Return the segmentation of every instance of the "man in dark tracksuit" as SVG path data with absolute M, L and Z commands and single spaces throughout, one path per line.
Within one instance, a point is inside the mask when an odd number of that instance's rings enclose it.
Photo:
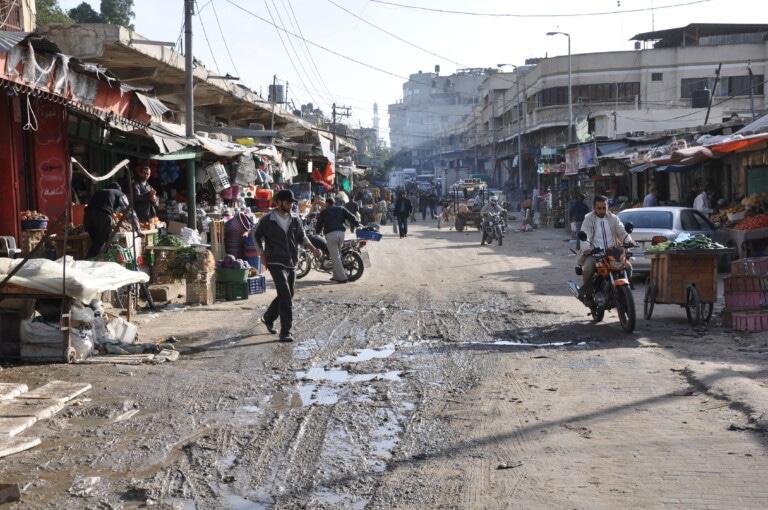
M 356 218 L 348 209 L 335 205 L 335 200 L 329 196 L 326 200 L 327 207 L 319 214 L 315 228 L 316 232 L 324 234 L 328 245 L 329 256 L 333 265 L 333 278 L 330 280 L 337 283 L 347 283 L 348 279 L 342 262 L 341 253 L 345 239 L 346 223 L 350 225 L 352 229 L 356 228 L 359 224 Z
M 256 243 L 266 259 L 266 263 L 277 291 L 277 296 L 271 303 L 261 320 L 271 334 L 275 334 L 274 323 L 279 317 L 281 326 L 280 341 L 287 342 L 293 341 L 290 331 L 292 326 L 292 298 L 294 294 L 295 270 L 297 264 L 299 246 L 303 246 L 313 252 L 316 257 L 322 256 L 320 250 L 313 245 L 306 236 L 300 217 L 291 212 L 293 204 L 297 202 L 291 190 L 281 190 L 275 195 L 276 209 L 259 221 L 254 234 Z
M 401 191 L 399 196 L 394 205 L 394 213 L 398 222 L 398 230 L 401 238 L 406 237 L 408 232 L 408 219 L 412 212 L 413 208 L 411 201 L 408 199 L 405 191 Z
M 95 192 L 88 202 L 84 215 L 84 227 L 92 241 L 86 257 L 90 259 L 99 255 L 104 245 L 108 242 L 112 232 L 112 218 L 114 213 L 126 211 L 129 205 L 128 197 L 122 192 L 119 183 L 113 182 L 105 189 Z M 135 214 L 131 213 L 131 221 L 138 231 L 138 223 Z

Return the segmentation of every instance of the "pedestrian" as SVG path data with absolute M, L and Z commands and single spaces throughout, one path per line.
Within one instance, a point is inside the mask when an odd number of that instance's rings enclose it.
M 105 189 L 95 192 L 88 202 L 84 214 L 84 227 L 91 240 L 90 247 L 86 255 L 88 259 L 96 257 L 101 254 L 104 246 L 110 239 L 112 232 L 112 222 L 114 214 L 129 210 L 129 203 L 128 199 L 117 182 L 111 182 Z M 135 214 L 131 211 L 129 218 L 136 232 L 141 238 L 140 227 Z
M 141 222 L 148 222 L 155 216 L 155 210 L 159 204 L 159 200 L 156 191 L 148 182 L 151 172 L 149 166 L 143 165 L 137 169 L 137 173 L 138 182 L 134 183 L 133 195 L 134 207 L 136 214 Z
M 657 207 L 658 205 L 657 190 L 653 187 L 651 187 L 648 193 L 644 198 L 643 207 Z
M 342 263 L 341 252 L 345 238 L 346 224 L 349 224 L 353 230 L 359 225 L 357 219 L 345 208 L 335 205 L 334 198 L 328 197 L 326 200 L 326 208 L 319 214 L 315 228 L 317 233 L 324 233 L 327 244 L 329 255 L 333 265 L 333 273 L 332 282 L 341 283 L 347 283 L 348 278 Z
M 428 205 L 428 198 L 425 193 L 421 193 L 419 196 L 419 209 L 422 216 L 422 221 L 426 220 Z
M 280 190 L 275 196 L 276 208 L 260 220 L 254 232 L 254 238 L 257 246 L 266 259 L 266 263 L 276 289 L 277 295 L 260 320 L 271 334 L 275 334 L 274 322 L 279 318 L 281 327 L 279 338 L 281 342 L 292 342 L 291 330 L 293 318 L 292 299 L 294 294 L 295 270 L 297 264 L 299 247 L 303 246 L 317 257 L 322 255 L 321 251 L 312 244 L 306 235 L 299 215 L 291 212 L 293 204 L 297 202 L 291 190 Z
M 570 221 L 573 225 L 573 229 L 576 234 L 581 230 L 585 216 L 590 212 L 589 208 L 584 201 L 584 196 L 579 193 L 574 197 L 569 210 L 569 217 Z M 580 241 L 577 236 L 577 250 L 580 249 Z
M 395 203 L 394 212 L 397 219 L 398 229 L 401 238 L 407 237 L 408 229 L 408 220 L 413 211 L 413 206 L 405 191 L 401 191 L 399 196 Z

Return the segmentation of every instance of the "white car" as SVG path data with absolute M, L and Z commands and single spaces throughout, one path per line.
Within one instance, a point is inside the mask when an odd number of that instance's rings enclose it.
M 691 208 L 681 207 L 649 207 L 623 210 L 618 215 L 623 224 L 630 222 L 635 226 L 631 236 L 640 247 L 631 250 L 633 270 L 633 274 L 648 274 L 650 270 L 650 259 L 643 254 L 652 244 L 669 240 L 675 240 L 681 233 L 696 234 L 704 234 L 717 241 L 718 234 L 715 225 L 703 214 L 699 211 Z

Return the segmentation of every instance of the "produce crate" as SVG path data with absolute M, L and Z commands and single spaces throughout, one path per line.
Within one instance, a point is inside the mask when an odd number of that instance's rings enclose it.
M 768 292 L 768 276 L 736 275 L 734 275 L 724 278 L 724 291 L 726 295 L 735 293 L 756 292 Z
M 768 257 L 757 257 L 753 258 L 745 258 L 733 261 L 731 264 L 731 271 L 732 275 L 768 275 Z
M 222 282 L 236 282 L 245 283 L 248 277 L 249 269 L 220 268 L 216 268 L 216 275 L 217 281 Z
M 356 233 L 357 238 L 360 239 L 372 241 L 379 241 L 383 238 L 381 233 L 369 230 L 358 230 Z
M 763 310 L 761 311 L 746 311 L 732 312 L 732 329 L 740 331 L 751 332 L 760 332 L 768 330 L 768 310 Z
M 247 279 L 248 285 L 248 294 L 251 295 L 265 293 L 266 291 L 266 280 L 265 276 L 261 275 L 260 276 L 250 277 Z
M 215 278 L 215 273 L 209 272 L 203 272 L 199 273 L 192 273 L 185 275 L 186 285 L 186 304 L 195 304 L 206 305 L 213 304 L 214 300 Z
M 768 304 L 768 292 L 733 292 L 725 294 L 725 306 L 728 311 L 753 310 L 758 309 Z
M 216 280 L 216 298 L 228 301 L 241 300 L 248 299 L 249 291 L 248 283 L 245 281 L 240 282 L 224 281 L 220 281 Z
M 24 230 L 22 233 L 20 247 L 23 255 L 27 255 L 32 252 L 37 245 L 42 241 L 46 234 L 46 230 Z M 37 255 L 42 256 L 42 251 Z

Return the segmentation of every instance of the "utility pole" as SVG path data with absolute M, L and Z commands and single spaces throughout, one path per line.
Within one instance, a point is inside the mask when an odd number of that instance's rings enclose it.
M 271 101 L 272 105 L 272 110 L 270 130 L 274 131 L 275 112 L 276 104 L 276 82 L 277 80 L 276 75 L 273 75 L 273 81 L 272 90 L 270 96 Z
M 189 139 L 194 139 L 194 84 L 193 71 L 194 73 L 192 20 L 194 13 L 194 0 L 184 0 L 185 24 L 185 105 L 186 137 Z M 192 229 L 197 230 L 196 219 L 196 171 L 195 166 L 196 162 L 195 158 L 187 159 L 187 226 Z
M 751 114 L 753 122 L 756 118 L 754 99 L 754 83 L 753 74 L 751 66 L 751 60 L 750 60 L 747 67 L 748 71 L 749 79 L 749 90 L 751 110 Z
M 716 71 L 716 76 L 713 88 L 709 98 L 709 101 L 706 114 L 705 121 L 704 125 L 707 126 L 710 115 L 713 99 L 716 93 L 717 89 L 720 79 L 720 75 L 722 67 L 722 63 L 720 63 Z
M 333 145 L 332 149 L 334 158 L 334 165 L 336 165 L 337 151 L 337 126 L 336 121 L 337 117 L 350 117 L 351 115 L 350 111 L 352 107 L 342 106 L 337 106 L 335 102 L 332 105 L 332 127 Z

